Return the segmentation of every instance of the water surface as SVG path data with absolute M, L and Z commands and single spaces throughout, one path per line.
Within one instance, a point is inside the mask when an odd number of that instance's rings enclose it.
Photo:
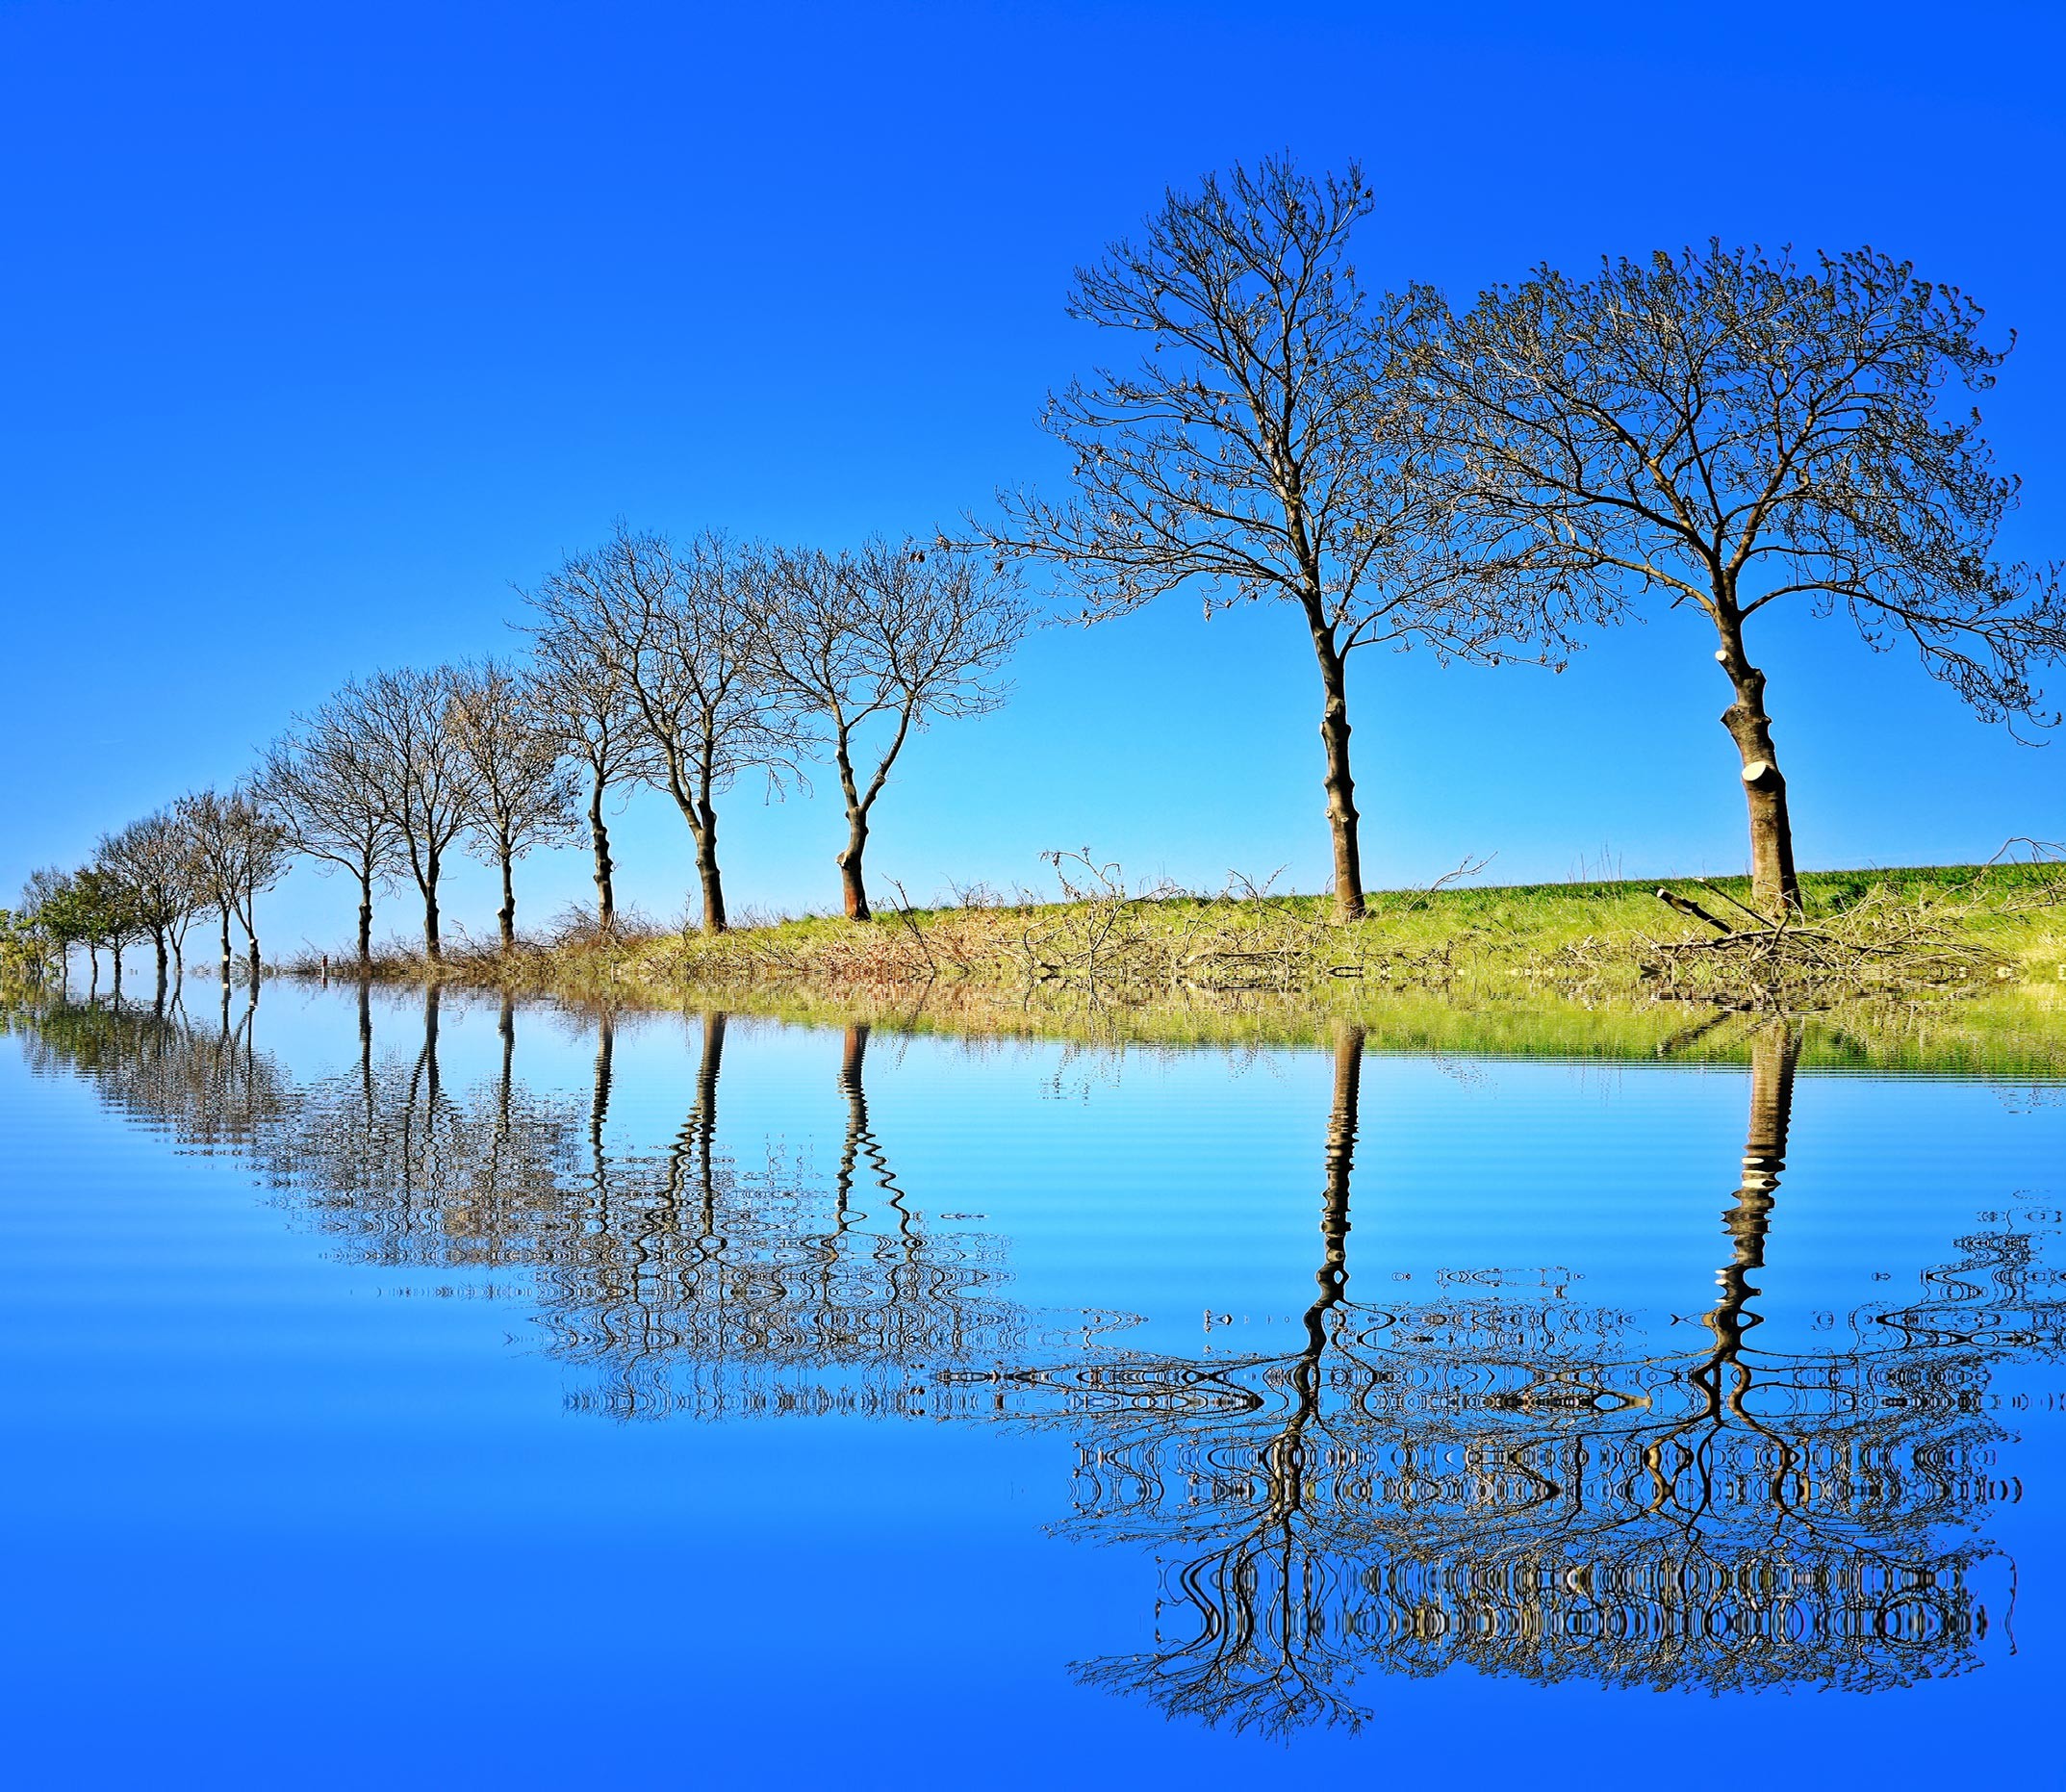
M 437 995 L 268 986 L 262 1001 L 17 1011 L 0 1055 L 0 1360 L 6 1379 L 4 1758 L 23 1785 L 1029 1784 L 1339 1769 L 1575 1786 L 1624 1772 L 1741 1772 L 1781 1785 L 2050 1780 L 2061 1653 L 2066 1105 L 2028 1080 L 1818 1074 L 1784 1028 L 1744 1034 L 1739 1063 L 1383 1055 L 1345 1024 L 1330 1049 L 1107 1049 L 705 1014 L 606 1018 Z

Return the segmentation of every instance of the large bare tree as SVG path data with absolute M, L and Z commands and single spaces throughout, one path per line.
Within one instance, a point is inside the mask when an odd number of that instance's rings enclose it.
M 266 810 L 285 828 L 294 852 L 347 871 L 358 885 L 356 946 L 362 971 L 370 965 L 374 891 L 400 870 L 400 835 L 380 797 L 369 716 L 356 686 L 346 688 L 307 717 L 296 717 L 292 730 L 265 752 L 253 791 Z
M 1591 281 L 1543 269 L 1519 286 L 1492 289 L 1421 357 L 1424 397 L 1468 458 L 1479 500 L 1535 588 L 1608 604 L 1652 593 L 1705 614 L 1733 700 L 1722 719 L 1737 748 L 1747 805 L 1755 901 L 1773 916 L 1799 904 L 1787 795 L 1766 706 L 1766 674 L 1748 655 L 1745 627 L 1761 609 L 1790 599 L 1846 612 L 1875 649 L 1905 641 L 1985 719 L 2042 720 L 2032 663 L 2066 652 L 2066 617 L 2055 572 L 1998 563 L 1993 543 L 2018 484 L 1997 473 L 1976 412 L 1940 403 L 1947 388 L 1987 389 L 2005 353 L 1980 342 L 1981 309 L 1959 292 L 1919 279 L 1908 265 L 1865 248 L 1815 262 L 1714 245 L 1605 264 Z
M 854 554 L 833 555 L 807 550 L 772 553 L 756 612 L 758 649 L 772 689 L 807 729 L 824 732 L 844 797 L 848 837 L 835 861 L 840 869 L 844 912 L 854 920 L 871 918 L 863 874 L 873 810 L 910 734 L 933 719 L 982 713 L 1003 701 L 997 676 L 1025 630 L 1028 613 L 1015 577 L 964 554 L 875 539 Z
M 423 898 L 425 956 L 435 963 L 443 957 L 439 890 L 446 856 L 476 811 L 477 798 L 473 770 L 459 722 L 461 677 L 454 668 L 443 666 L 428 670 L 403 669 L 346 683 L 337 700 L 361 717 L 367 750 L 366 768 L 374 799 L 399 841 L 400 855 Z
M 775 779 L 793 762 L 794 741 L 771 700 L 754 649 L 752 598 L 763 576 L 759 556 L 714 532 L 677 545 L 662 534 L 621 526 L 599 550 L 572 556 L 527 597 L 546 634 L 577 643 L 621 679 L 656 765 L 650 777 L 671 796 L 691 832 L 701 888 L 702 932 L 716 934 L 727 926 L 718 850 L 718 799 L 742 772 L 759 768 Z
M 497 912 L 500 942 L 506 951 L 515 945 L 514 861 L 536 848 L 571 839 L 576 830 L 574 776 L 562 764 L 560 731 L 532 709 L 523 681 L 506 667 L 491 660 L 455 672 L 453 722 L 466 766 L 472 801 L 467 829 L 477 856 L 499 869 L 502 901 Z
M 606 801 L 612 789 L 655 781 L 663 769 L 616 658 L 597 652 L 585 635 L 569 627 L 548 626 L 533 630 L 533 659 L 525 680 L 528 706 L 544 726 L 556 732 L 562 754 L 584 767 L 587 786 L 586 816 L 594 863 L 599 926 L 606 933 L 615 927 L 614 862 L 606 815 Z
M 1072 452 L 1077 496 L 1063 504 L 1006 494 L 1003 525 L 984 532 L 992 546 L 1059 562 L 1083 594 L 1087 621 L 1121 615 L 1181 585 L 1194 586 L 1211 608 L 1268 599 L 1288 602 L 1310 638 L 1321 678 L 1325 785 L 1339 915 L 1357 919 L 1365 908 L 1350 744 L 1347 669 L 1352 651 L 1375 643 L 1429 646 L 1441 654 L 1496 660 L 1517 648 L 1520 620 L 1463 539 L 1446 463 L 1387 377 L 1394 359 L 1378 345 L 1347 250 L 1352 228 L 1375 203 L 1360 169 L 1315 180 L 1280 158 L 1168 193 L 1138 241 L 1115 243 L 1096 266 L 1078 270 L 1069 314 L 1141 341 L 1140 360 L 1051 396 L 1042 424 Z M 1387 328 L 1415 326 L 1414 300 L 1385 307 Z

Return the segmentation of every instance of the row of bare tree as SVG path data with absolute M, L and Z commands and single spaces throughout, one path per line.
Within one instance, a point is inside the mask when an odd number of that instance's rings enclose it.
M 1755 900 L 1773 916 L 1799 903 L 1787 796 L 1747 625 L 1768 606 L 1791 601 L 1848 615 L 1875 649 L 1905 643 L 1986 720 L 2050 725 L 2031 669 L 2066 654 L 2066 608 L 2057 567 L 2001 564 L 1994 544 L 2019 482 L 1997 473 L 1976 411 L 1939 401 L 1990 387 L 2005 353 L 1981 342 L 1979 306 L 1869 247 L 1816 261 L 1722 247 L 1605 262 L 1590 280 L 1543 268 L 1459 309 L 1426 287 L 1370 296 L 1347 258 L 1350 235 L 1378 200 L 1360 169 L 1315 180 L 1280 158 L 1168 194 L 1140 235 L 1077 274 L 1071 315 L 1141 343 L 1139 360 L 1054 394 L 1043 421 L 1074 458 L 1074 497 L 1006 494 L 1002 523 L 973 530 L 987 546 L 1066 568 L 1094 620 L 1127 612 L 1180 585 L 1204 593 L 1208 607 L 1268 599 L 1288 602 L 1317 655 L 1338 909 L 1347 919 L 1365 909 L 1345 671 L 1355 649 L 1426 647 L 1444 659 L 1561 663 L 1581 625 L 1620 620 L 1649 597 L 1704 614 L 1731 700 L 1722 719 L 1737 749 L 1748 811 Z M 1417 775 L 1440 749 L 1422 741 L 1401 751 Z
M 219 921 L 220 973 L 225 985 L 232 975 L 232 919 L 244 930 L 251 979 L 261 974 L 255 903 L 286 873 L 292 858 L 287 832 L 251 789 L 225 793 L 209 789 L 188 795 L 101 838 L 89 862 L 70 872 L 47 868 L 33 873 L 22 897 L 24 917 L 57 957 L 80 946 L 89 952 L 96 981 L 101 951 L 112 956 L 115 987 L 119 991 L 123 951 L 146 940 L 152 942 L 161 991 L 170 965 L 182 961 L 186 938 L 196 919 L 213 909 Z
M 1748 634 L 1752 617 L 1787 600 L 1848 615 L 1875 649 L 1904 641 L 1984 719 L 2049 726 L 2033 670 L 2066 653 L 2066 603 L 2057 568 L 1998 561 L 1994 543 L 2019 485 L 1996 471 L 1976 412 L 1941 402 L 1951 390 L 1984 391 L 2007 351 L 1981 342 L 1979 306 L 1869 247 L 1816 261 L 1723 247 L 1605 263 L 1590 280 L 1544 269 L 1459 309 L 1426 287 L 1371 296 L 1346 258 L 1353 229 L 1378 203 L 1361 170 L 1314 179 L 1280 158 L 1167 195 L 1142 234 L 1077 274 L 1072 313 L 1142 342 L 1140 359 L 1054 394 L 1044 422 L 1073 456 L 1073 496 L 1005 493 L 996 513 L 925 548 L 878 541 L 846 555 L 619 530 L 529 592 L 531 661 L 387 673 L 348 683 L 269 751 L 243 798 L 305 855 L 345 868 L 360 886 L 359 954 L 368 955 L 374 887 L 405 874 L 422 894 L 426 951 L 440 954 L 439 885 L 447 854 L 463 842 L 501 870 L 501 939 L 514 939 L 513 862 L 537 846 L 588 832 L 603 926 L 616 916 L 605 799 L 634 782 L 665 790 L 692 836 L 706 931 L 726 928 L 717 802 L 745 774 L 785 781 L 815 753 L 836 767 L 848 832 L 837 858 L 847 915 L 869 916 L 863 862 L 876 803 L 912 730 L 996 703 L 999 672 L 1029 620 L 1013 568 L 1028 559 L 1058 569 L 1095 622 L 1186 586 L 1214 604 L 1286 602 L 1317 656 L 1337 910 L 1349 921 L 1365 908 L 1346 675 L 1357 649 L 1423 647 L 1446 661 L 1563 663 L 1584 626 L 1621 620 L 1650 597 L 1704 614 L 1731 700 L 1724 713 L 1747 805 L 1755 902 L 1773 918 L 1800 903 L 1785 781 Z M 163 949 L 174 905 L 155 871 L 130 875 Z
M 421 895 L 426 956 L 442 956 L 440 887 L 452 854 L 469 851 L 499 871 L 501 944 L 516 941 L 515 864 L 535 849 L 586 836 L 593 853 L 599 925 L 614 928 L 617 912 L 608 816 L 612 797 L 641 783 L 666 791 L 693 838 L 706 933 L 727 926 L 719 847 L 719 798 L 742 777 L 757 773 L 779 786 L 816 755 L 830 758 L 844 798 L 846 840 L 836 856 L 846 914 L 868 919 L 864 856 L 877 804 L 911 734 L 938 718 L 981 713 L 1002 700 L 1001 670 L 1027 624 L 1027 607 L 1009 568 L 948 550 L 873 540 L 852 553 L 742 544 L 713 532 L 684 542 L 621 525 L 598 550 L 570 556 L 526 597 L 529 658 L 388 671 L 350 680 L 267 749 L 252 775 L 232 793 L 200 792 L 104 838 L 91 865 L 70 874 L 37 873 L 23 906 L 58 945 L 119 951 L 145 936 L 155 941 L 161 982 L 196 914 L 220 909 L 223 977 L 230 976 L 230 919 L 242 924 L 257 975 L 255 902 L 298 855 L 344 871 L 358 887 L 357 956 L 369 961 L 375 890 L 405 877 Z

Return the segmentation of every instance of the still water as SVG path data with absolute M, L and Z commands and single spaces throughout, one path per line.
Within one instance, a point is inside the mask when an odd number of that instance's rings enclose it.
M 2028 1081 L 1820 1074 L 1774 1030 L 1722 1065 L 1381 1055 L 1345 1026 L 1330 1049 L 1111 1049 L 710 1015 L 601 1018 L 488 1000 L 268 986 L 261 1004 L 13 1013 L 0 1039 L 1 1778 L 24 1787 L 1178 1783 L 1288 1768 L 1554 1786 L 1681 1772 L 1782 1785 L 2053 1783 L 2066 1634 L 2066 1104 Z

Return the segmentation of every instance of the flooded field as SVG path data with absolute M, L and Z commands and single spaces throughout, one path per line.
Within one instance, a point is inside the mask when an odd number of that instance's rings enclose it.
M 2041 1724 L 2066 1660 L 2066 1091 L 2015 1066 L 1957 1077 L 1834 1072 L 1780 1023 L 1700 1063 L 1498 1049 L 1396 1053 L 1346 1020 L 1318 1047 L 1068 1043 L 708 1013 L 612 1017 L 417 991 L 268 986 L 260 1003 L 48 1006 L 9 1015 L 0 1064 L 0 1372 L 6 1380 L 4 1741 L 21 1784 L 1022 1784 L 1338 1769 L 1585 1784 L 1642 1761 L 1668 1773 L 1784 1747 L 1793 1784 L 2045 1778 Z

